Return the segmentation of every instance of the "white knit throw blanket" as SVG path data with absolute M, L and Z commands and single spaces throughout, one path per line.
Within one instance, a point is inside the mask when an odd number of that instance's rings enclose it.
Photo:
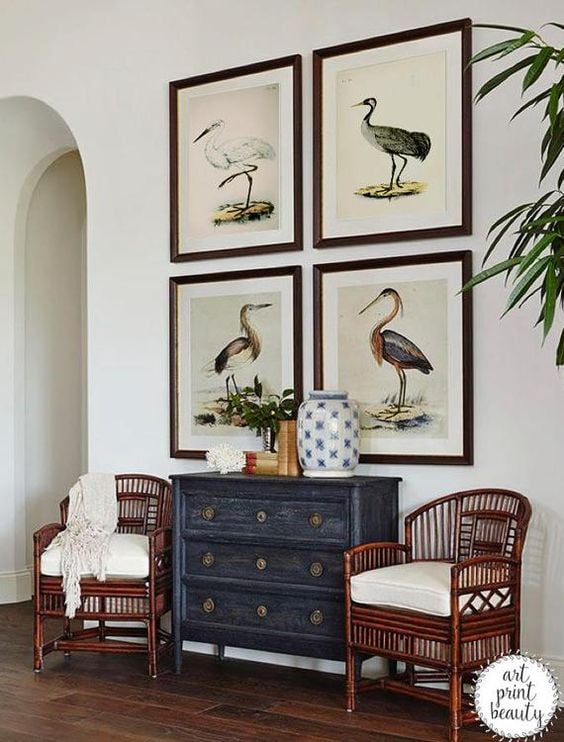
M 58 534 L 48 548 L 61 546 L 61 570 L 65 595 L 66 617 L 73 618 L 81 602 L 80 578 L 82 574 L 93 574 L 98 580 L 105 581 L 110 537 L 115 532 L 118 518 L 115 475 L 111 474 L 90 473 L 80 477 L 69 493 L 69 505 L 66 529 Z

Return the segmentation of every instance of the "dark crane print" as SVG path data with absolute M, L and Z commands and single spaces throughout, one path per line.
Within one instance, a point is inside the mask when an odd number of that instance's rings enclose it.
M 406 401 L 407 381 L 406 370 L 416 370 L 428 376 L 434 369 L 424 353 L 413 341 L 397 332 L 383 328 L 392 321 L 404 307 L 399 293 L 394 288 L 385 288 L 382 292 L 359 312 L 359 316 L 385 299 L 390 299 L 394 302 L 391 310 L 374 324 L 370 331 L 369 342 L 372 355 L 379 366 L 385 361 L 393 367 L 398 375 L 399 383 L 398 393 L 389 398 L 384 407 L 370 412 L 376 422 L 365 426 L 370 428 L 383 427 L 401 429 L 425 426 L 431 421 L 422 399 Z
M 401 178 L 408 163 L 408 157 L 421 161 L 425 160 L 431 150 L 431 140 L 428 134 L 421 132 L 411 132 L 401 128 L 378 125 L 370 122 L 378 103 L 375 98 L 367 98 L 352 107 L 365 106 L 368 110 L 361 123 L 361 133 L 371 146 L 377 150 L 391 156 L 391 173 L 389 182 L 381 183 L 360 188 L 354 193 L 371 198 L 393 198 L 401 196 L 413 195 L 423 192 L 427 184 L 416 181 L 402 181 Z

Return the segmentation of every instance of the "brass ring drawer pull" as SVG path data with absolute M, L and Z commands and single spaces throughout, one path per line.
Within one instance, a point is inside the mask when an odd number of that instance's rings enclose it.
M 267 515 L 266 511 L 262 510 L 258 510 L 256 514 L 256 519 L 259 523 L 263 523 L 266 522 L 268 516 Z
M 313 512 L 309 517 L 309 523 L 312 528 L 320 528 L 323 523 L 323 517 L 320 513 L 316 512 Z
M 204 520 L 209 521 L 213 520 L 216 516 L 216 512 L 214 508 L 210 506 L 206 506 L 202 508 L 201 512 L 201 516 Z
M 310 566 L 309 571 L 312 577 L 317 578 L 323 575 L 324 569 L 322 563 L 318 562 L 313 562 Z
M 312 624 L 316 626 L 321 625 L 323 622 L 324 618 L 323 614 L 321 610 L 314 610 L 310 615 L 309 619 Z
M 263 618 L 267 615 L 268 611 L 266 606 L 264 605 L 258 605 L 256 611 L 257 615 L 261 618 Z
M 260 557 L 256 559 L 255 565 L 258 570 L 262 571 L 266 569 L 267 567 L 267 563 L 266 559 Z
M 214 555 L 210 552 L 205 552 L 201 557 L 201 563 L 204 567 L 208 567 L 208 568 L 214 565 L 215 561 L 215 559 Z
M 215 607 L 216 607 L 214 602 L 212 598 L 208 598 L 203 601 L 202 606 L 202 610 L 206 613 L 211 613 L 215 611 Z

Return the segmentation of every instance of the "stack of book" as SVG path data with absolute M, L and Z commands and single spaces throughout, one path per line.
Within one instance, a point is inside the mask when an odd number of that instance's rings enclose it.
M 259 451 L 251 451 L 249 452 L 245 452 L 246 462 L 244 473 L 248 474 L 265 475 L 278 475 L 278 453 Z

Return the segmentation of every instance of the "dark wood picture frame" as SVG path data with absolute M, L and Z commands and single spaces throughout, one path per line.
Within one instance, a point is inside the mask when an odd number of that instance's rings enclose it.
M 289 56 L 173 81 L 169 82 L 170 181 L 170 254 L 172 262 L 179 262 L 287 251 L 303 250 L 302 138 L 302 67 L 301 54 Z M 181 247 L 179 224 L 180 217 L 179 196 L 179 153 L 178 96 L 183 89 L 231 80 L 235 82 L 237 78 L 278 70 L 287 67 L 291 68 L 292 74 L 291 97 L 293 134 L 292 171 L 291 186 L 292 190 L 291 201 L 293 205 L 292 238 L 282 242 L 197 251 L 187 251 Z
M 205 458 L 205 448 L 181 448 L 179 437 L 179 397 L 178 393 L 180 380 L 178 368 L 179 362 L 178 289 L 187 284 L 200 284 L 227 283 L 239 280 L 250 280 L 258 282 L 265 278 L 288 277 L 292 283 L 292 305 L 293 323 L 292 327 L 293 381 L 285 386 L 294 388 L 296 399 L 301 400 L 303 395 L 302 302 L 302 266 L 293 265 L 266 269 L 244 270 L 185 276 L 178 276 L 169 278 L 169 318 L 170 342 L 169 353 L 170 377 L 170 458 Z M 234 329 L 238 329 L 238 318 L 234 318 Z M 238 446 L 237 440 L 233 439 L 233 445 Z M 218 438 L 217 443 L 222 442 Z
M 313 243 L 315 248 L 325 248 L 393 241 L 423 239 L 472 234 L 472 91 L 470 59 L 471 55 L 471 20 L 467 18 L 400 32 L 316 50 L 313 54 Z M 329 236 L 325 233 L 323 221 L 324 208 L 323 115 L 324 76 L 323 71 L 324 62 L 330 58 L 357 53 L 449 33 L 460 32 L 461 64 L 462 73 L 460 85 L 461 109 L 460 153 L 461 157 L 461 208 L 460 223 L 442 226 L 395 230 L 381 232 L 376 230 L 369 234 L 361 232 L 348 235 Z M 393 122 L 386 121 L 390 126 Z
M 324 377 L 324 348 L 323 325 L 324 301 L 323 278 L 326 274 L 407 266 L 423 266 L 424 265 L 460 262 L 460 289 L 472 276 L 472 251 L 462 250 L 354 261 L 350 261 L 313 265 L 314 323 L 314 378 L 315 388 L 322 389 L 327 381 Z M 473 369 L 472 300 L 472 292 L 461 292 L 461 320 L 462 352 L 461 365 L 462 382 L 461 405 L 462 427 L 462 449 L 458 455 L 391 453 L 360 453 L 360 463 L 369 463 L 469 465 L 473 464 Z

